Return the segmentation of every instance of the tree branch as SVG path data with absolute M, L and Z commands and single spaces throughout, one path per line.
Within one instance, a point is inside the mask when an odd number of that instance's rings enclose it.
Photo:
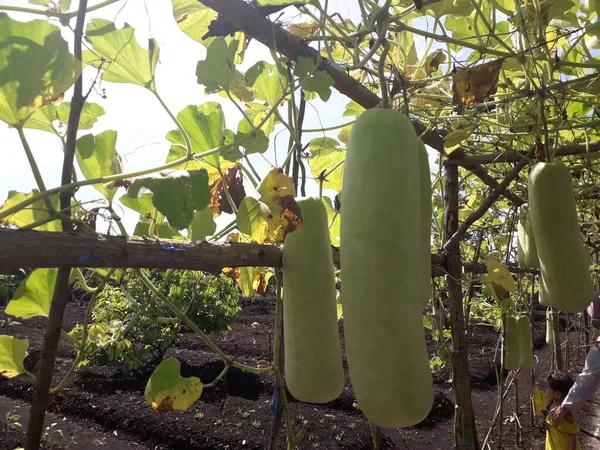
M 459 243 L 463 236 L 472 224 L 484 215 L 498 198 L 505 190 L 508 186 L 518 175 L 521 171 L 528 163 L 528 159 L 532 157 L 535 151 L 532 149 L 525 155 L 526 157 L 520 160 L 499 185 L 493 190 L 485 201 L 481 204 L 479 208 L 469 215 L 465 221 L 460 226 L 457 230 L 447 241 L 444 245 L 444 249 L 447 251 Z
M 528 157 L 526 152 L 503 152 L 501 153 L 493 153 L 477 155 L 464 155 L 458 154 L 453 157 L 452 154 L 444 161 L 444 165 L 459 165 L 471 170 L 470 166 L 475 166 L 487 164 L 491 164 L 513 162 L 519 162 Z M 573 144 L 556 148 L 555 157 L 576 155 L 583 156 L 589 153 L 595 153 L 600 152 L 600 141 L 589 142 L 589 145 L 583 144 Z
M 345 72 L 339 69 L 330 61 L 319 54 L 317 50 L 304 43 L 300 38 L 293 35 L 263 16 L 258 9 L 241 0 L 197 0 L 201 3 L 217 12 L 233 24 L 240 30 L 270 48 L 296 62 L 300 56 L 312 59 L 315 63 L 319 63 L 318 70 L 325 71 L 334 81 L 333 87 L 341 93 L 367 109 L 375 108 L 381 103 L 381 99 L 375 94 Z M 439 151 L 443 148 L 442 138 L 433 131 L 427 131 L 421 138 L 425 144 Z M 425 131 L 426 127 L 417 121 L 412 121 L 419 136 Z
M 493 188 L 497 188 L 499 184 L 483 167 L 479 166 L 473 166 L 471 167 L 467 167 L 467 171 L 468 170 L 479 178 L 487 185 Z M 527 202 L 507 189 L 501 194 L 515 205 L 517 206 L 521 206 Z

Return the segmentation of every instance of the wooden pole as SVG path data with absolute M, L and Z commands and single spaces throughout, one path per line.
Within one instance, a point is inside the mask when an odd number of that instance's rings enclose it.
M 462 286 L 462 269 L 460 244 L 450 248 L 446 254 L 446 261 L 447 269 L 446 282 L 450 304 L 450 311 L 452 342 L 453 349 L 451 357 L 452 365 L 452 383 L 455 401 L 455 409 L 454 436 L 456 449 L 464 450 L 469 448 L 478 450 L 479 446 L 471 396 L 468 356 L 468 346 L 465 322 Z M 446 176 L 444 198 L 444 240 L 455 234 L 458 228 L 459 196 L 458 167 L 454 166 L 445 167 Z
M 39 369 L 36 375 L 36 380 L 26 436 L 25 450 L 37 450 L 40 446 L 44 425 L 45 414 L 49 403 L 49 393 L 57 350 L 62 328 L 62 323 L 67 302 L 70 294 L 69 283 L 71 268 L 58 263 L 58 271 L 45 332 Z M 75 82 L 67 128 L 61 180 L 63 186 L 73 182 L 73 167 L 80 116 L 85 102 L 83 94 L 83 83 L 81 73 Z M 88 0 L 80 0 L 74 33 L 74 55 L 77 60 L 82 60 L 82 48 L 83 30 Z M 60 207 L 62 211 L 69 211 L 71 205 L 72 191 L 66 191 L 60 194 Z M 67 231 L 72 229 L 72 223 L 66 220 L 62 220 L 62 229 Z

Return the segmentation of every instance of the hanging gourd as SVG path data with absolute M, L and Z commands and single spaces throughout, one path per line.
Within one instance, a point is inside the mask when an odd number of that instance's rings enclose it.
M 409 118 L 397 110 L 375 108 L 363 112 L 356 121 L 350 133 L 343 179 L 344 204 L 341 210 L 341 269 L 345 340 L 350 378 L 357 402 L 366 418 L 379 427 L 388 428 L 409 427 L 425 419 L 433 405 L 433 385 L 422 320 L 423 299 L 422 258 L 421 179 L 419 167 L 419 139 Z
M 546 305 L 568 312 L 576 313 L 583 310 L 589 305 L 594 293 L 592 282 L 589 270 L 590 260 L 589 251 L 584 245 L 579 228 L 572 179 L 569 169 L 562 163 L 540 163 L 535 164 L 529 175 L 529 206 L 530 218 L 540 265 L 540 295 Z
M 344 378 L 338 326 L 334 266 L 326 210 L 320 198 L 306 198 L 296 200 L 301 209 L 303 221 L 299 228 L 286 236 L 283 247 L 283 307 L 285 370 L 286 383 L 291 395 L 299 401 L 313 403 L 326 403 L 334 400 L 343 392 Z
M 518 262 L 521 267 L 539 268 L 539 261 L 535 243 L 535 239 L 531 225 L 528 208 L 524 205 L 517 226 L 517 232 L 518 240 L 517 238 Z

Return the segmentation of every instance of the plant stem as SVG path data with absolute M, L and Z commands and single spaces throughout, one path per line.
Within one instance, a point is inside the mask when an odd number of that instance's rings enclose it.
M 178 119 L 174 116 L 166 104 L 160 96 L 157 91 L 151 90 L 154 95 L 171 119 L 175 124 L 182 135 L 186 145 L 187 154 L 187 158 L 191 158 L 193 154 L 193 151 L 189 137 L 186 131 L 180 123 Z
M 150 289 L 157 298 L 163 303 L 184 323 L 202 339 L 224 362 L 234 367 L 251 372 L 258 373 L 272 372 L 274 367 L 270 366 L 264 368 L 258 368 L 245 365 L 234 361 L 222 352 L 203 331 L 180 310 L 163 294 L 156 287 L 146 276 L 141 269 L 135 269 L 135 272 L 145 286 Z
M 22 127 L 17 127 L 17 131 L 25 152 L 36 183 L 40 192 L 45 192 L 47 190 L 38 166 L 28 142 L 25 135 Z M 50 200 L 49 197 L 45 197 L 44 201 L 49 214 L 51 215 L 56 211 Z

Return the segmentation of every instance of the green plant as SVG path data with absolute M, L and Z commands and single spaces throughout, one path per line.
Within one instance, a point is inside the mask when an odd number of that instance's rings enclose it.
M 177 342 L 181 334 L 182 326 L 178 319 L 165 317 L 166 309 L 155 301 L 152 294 L 133 272 L 126 272 L 126 276 L 122 281 L 120 286 L 106 286 L 98 296 L 92 312 L 93 323 L 88 330 L 88 343 L 81 364 L 114 362 L 122 364 L 132 369 L 140 368 L 149 363 L 160 360 L 168 348 Z M 157 286 L 162 286 L 161 291 L 201 329 L 205 332 L 228 329 L 240 308 L 238 304 L 239 291 L 231 279 L 223 275 L 215 276 L 193 271 L 155 271 L 153 279 Z M 83 336 L 83 328 L 80 324 L 71 331 L 71 335 L 79 339 Z
M 88 343 L 86 347 L 84 356 L 80 364 L 99 363 L 103 364 L 114 362 L 122 364 L 131 369 L 140 368 L 150 362 L 159 360 L 170 346 L 175 343 L 179 336 L 179 328 L 177 324 L 164 325 L 157 322 L 155 317 L 149 312 L 149 305 L 148 298 L 141 298 L 136 300 L 119 287 L 107 286 L 98 296 L 97 300 L 92 312 L 93 323 L 88 329 Z M 74 338 L 81 339 L 83 335 L 83 325 L 78 325 L 70 333 Z

